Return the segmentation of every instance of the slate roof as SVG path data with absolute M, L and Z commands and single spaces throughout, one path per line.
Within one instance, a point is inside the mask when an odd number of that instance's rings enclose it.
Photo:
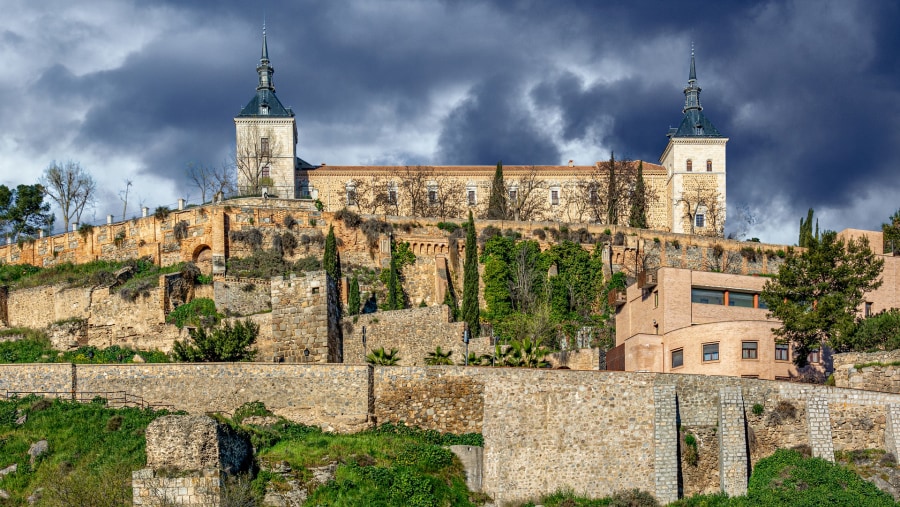
M 285 108 L 281 103 L 273 91 L 266 89 L 260 89 L 247 105 L 243 107 L 237 117 L 294 117 L 294 112 L 289 108 Z M 261 104 L 267 104 L 270 112 L 266 115 L 260 114 L 260 108 Z
M 680 125 L 677 129 L 671 129 L 669 133 L 670 137 L 680 138 L 685 137 L 714 138 L 720 138 L 724 137 L 700 110 L 696 109 L 688 109 L 685 113 L 682 121 Z

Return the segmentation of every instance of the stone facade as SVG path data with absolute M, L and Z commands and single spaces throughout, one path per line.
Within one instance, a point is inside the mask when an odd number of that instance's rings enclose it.
M 246 473 L 252 466 L 253 450 L 248 438 L 206 416 L 163 416 L 152 421 L 146 430 L 147 452 L 147 468 L 133 472 L 132 482 L 133 498 L 134 505 L 148 506 L 167 505 L 193 505 L 202 506 L 219 505 L 224 474 Z
M 451 360 L 456 364 L 463 363 L 465 356 L 465 345 L 462 341 L 465 322 L 450 322 L 448 306 L 436 306 L 374 313 L 345 318 L 343 322 L 345 363 L 360 364 L 364 362 L 364 354 L 382 347 L 387 351 L 393 348 L 398 350 L 399 364 L 407 366 L 424 366 L 427 354 L 435 351 L 438 346 L 445 352 L 452 351 Z M 479 356 L 493 352 L 489 337 L 475 337 L 470 340 L 468 351 Z M 366 346 L 364 351 L 362 340 L 362 329 L 366 328 Z
M 288 276 L 282 279 L 274 278 L 271 283 L 272 305 L 271 325 L 274 348 L 274 359 L 278 361 L 310 363 L 342 363 L 343 351 L 342 332 L 339 320 L 340 303 L 335 282 L 322 271 Z
M 253 315 L 271 310 L 271 279 L 257 279 L 226 277 L 223 279 L 214 281 L 214 299 L 218 311 L 228 314 L 239 316 Z
M 868 353 L 842 353 L 833 355 L 835 386 L 842 387 L 894 393 L 900 393 L 900 350 Z

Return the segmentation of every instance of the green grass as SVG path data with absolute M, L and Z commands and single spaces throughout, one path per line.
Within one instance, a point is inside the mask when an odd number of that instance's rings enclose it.
M 87 404 L 61 400 L 46 400 L 30 396 L 25 398 L 0 401 L 0 470 L 16 462 L 19 470 L 0 479 L 0 487 L 11 494 L 9 505 L 26 505 L 25 499 L 38 487 L 45 488 L 44 500 L 46 505 L 76 505 L 75 497 L 81 493 L 85 505 L 113 505 L 112 500 L 131 498 L 130 471 L 142 468 L 146 463 L 144 431 L 149 422 L 167 412 L 131 408 L 111 409 L 98 401 Z M 49 451 L 38 459 L 32 468 L 27 452 L 31 444 L 40 440 L 48 440 Z M 27 416 L 25 423 L 20 426 L 14 423 L 21 414 Z
M 861 369 L 866 367 L 877 366 L 881 367 L 890 366 L 900 366 L 900 361 L 895 361 L 884 363 L 886 362 L 880 362 L 874 361 L 876 362 L 870 362 L 864 363 L 854 364 L 854 369 Z
M 97 364 L 120 363 L 131 363 L 134 356 L 138 353 L 147 363 L 162 363 L 170 361 L 169 355 L 157 350 L 146 351 L 117 346 L 113 346 L 101 349 L 93 346 L 82 346 L 73 351 L 62 352 L 52 349 L 50 342 L 45 333 L 27 328 L 12 328 L 0 331 L 0 337 L 19 335 L 25 337 L 17 341 L 0 342 L 0 364 L 21 363 L 84 363 Z
M 22 289 L 48 285 L 61 285 L 72 288 L 100 285 L 111 285 L 115 280 L 114 273 L 124 267 L 129 266 L 133 268 L 132 277 L 120 287 L 123 288 L 132 288 L 149 284 L 152 288 L 158 286 L 158 277 L 162 274 L 180 272 L 183 262 L 164 267 L 158 267 L 147 258 L 118 261 L 99 260 L 81 264 L 67 262 L 44 268 L 27 265 L 10 265 L 0 263 L 0 285 L 8 285 L 12 289 Z

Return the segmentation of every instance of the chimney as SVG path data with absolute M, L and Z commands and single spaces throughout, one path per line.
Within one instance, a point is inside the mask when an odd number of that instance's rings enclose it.
M 574 161 L 570 159 L 568 162 L 568 167 L 574 167 Z
M 107 215 L 107 225 L 113 224 L 112 223 L 113 219 L 113 215 Z
M 149 208 L 147 207 L 142 207 L 142 217 L 147 217 L 149 212 Z
M 178 210 L 184 210 L 185 201 L 183 198 L 179 198 L 178 201 Z
M 72 232 L 77 232 L 77 230 L 79 225 L 77 222 L 73 222 L 71 225 Z

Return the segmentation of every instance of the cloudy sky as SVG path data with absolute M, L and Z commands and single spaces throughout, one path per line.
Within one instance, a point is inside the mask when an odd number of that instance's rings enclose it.
M 690 2 L 653 1 L 605 2 L 571 0 L 510 2 L 424 1 L 246 1 L 2 0 L 0 39 L 0 184 L 34 183 L 52 160 L 77 160 L 97 178 L 102 193 L 91 216 L 99 223 L 107 213 L 122 214 L 119 192 L 132 180 L 130 216 L 140 203 L 152 208 L 184 197 L 196 202 L 200 194 L 186 181 L 188 163 L 228 164 L 234 149 L 234 117 L 255 92 L 263 17 L 267 19 L 270 55 L 278 98 L 298 114 L 299 156 L 312 163 L 344 164 L 517 164 L 592 163 L 616 155 L 656 162 L 665 145 L 667 128 L 680 122 L 692 41 L 696 48 L 701 100 L 708 117 L 728 138 L 728 198 L 731 218 L 739 205 L 752 209 L 760 219 L 748 234 L 770 242 L 796 243 L 799 217 L 814 206 L 824 228 L 878 228 L 900 205 L 900 5 L 890 0 Z

